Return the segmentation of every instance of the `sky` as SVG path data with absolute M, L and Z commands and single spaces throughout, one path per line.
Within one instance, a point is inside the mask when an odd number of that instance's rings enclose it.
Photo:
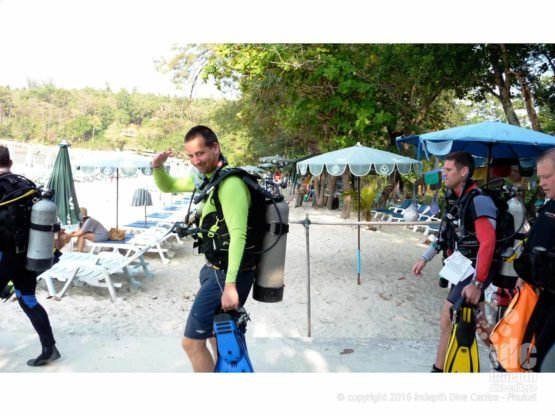
M 388 0 L 385 5 L 373 0 L 363 7 L 364 0 L 321 1 L 284 0 L 273 2 L 238 0 L 173 1 L 169 0 L 0 0 L 0 85 L 18 88 L 27 86 L 27 80 L 50 82 L 61 88 L 105 88 L 107 84 L 115 91 L 125 87 L 129 92 L 135 88 L 140 92 L 167 95 L 188 95 L 174 87 L 169 74 L 162 74 L 155 69 L 154 59 L 171 57 L 171 46 L 199 42 L 425 42 L 524 41 L 555 41 L 552 33 L 548 33 L 552 13 L 534 13 L 534 24 L 525 30 L 522 26 L 508 25 L 503 13 L 514 18 L 514 10 L 520 3 L 512 0 L 503 1 L 504 8 L 496 6 L 494 1 L 470 0 L 461 3 L 430 0 L 404 1 Z M 196 89 L 194 96 L 221 96 L 212 85 Z

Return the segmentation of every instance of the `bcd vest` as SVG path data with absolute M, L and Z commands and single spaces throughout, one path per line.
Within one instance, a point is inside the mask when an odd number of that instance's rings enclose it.
M 539 214 L 527 238 L 522 254 L 515 262 L 514 266 L 519 276 L 526 281 L 534 285 L 548 290 L 555 294 L 555 201 L 551 200 L 537 211 Z
M 198 240 L 194 245 L 199 247 L 199 253 L 205 254 L 206 260 L 217 267 L 227 271 L 230 240 L 230 236 L 218 195 L 219 184 L 229 176 L 237 176 L 244 180 L 245 176 L 256 182 L 257 178 L 240 168 L 230 168 L 215 173 L 212 178 L 200 187 L 201 195 L 203 191 L 210 190 L 200 199 L 205 201 L 211 197 L 216 210 L 203 217 L 201 227 L 203 233 L 198 235 Z M 248 212 L 246 239 L 240 270 L 252 268 L 258 263 L 265 231 L 265 199 L 262 195 L 255 191 L 247 184 L 251 198 L 251 205 Z
M 496 246 L 492 266 L 499 266 L 501 254 L 507 247 L 512 246 L 515 234 L 514 229 L 513 217 L 508 211 L 508 206 L 506 202 L 500 198 L 479 188 L 475 188 L 467 192 L 459 199 L 452 197 L 447 198 L 447 207 L 440 240 L 443 244 L 442 249 L 450 254 L 457 249 L 466 257 L 473 261 L 475 266 L 479 248 L 474 222 L 476 219 L 476 214 L 472 205 L 473 199 L 479 195 L 484 195 L 490 197 L 497 209 L 496 226 Z
M 0 175 L 0 250 L 15 250 L 16 253 L 22 253 L 26 251 L 29 234 L 31 211 L 35 198 L 39 196 L 39 191 L 35 184 L 24 176 L 8 173 Z

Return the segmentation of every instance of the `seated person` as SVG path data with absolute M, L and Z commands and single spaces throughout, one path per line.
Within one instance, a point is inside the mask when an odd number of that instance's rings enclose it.
M 94 242 L 100 242 L 109 240 L 109 232 L 101 223 L 93 218 L 89 217 L 86 208 L 80 207 L 81 220 L 79 229 L 71 233 L 71 237 L 78 237 L 77 250 L 75 250 L 82 253 L 85 243 L 85 239 Z

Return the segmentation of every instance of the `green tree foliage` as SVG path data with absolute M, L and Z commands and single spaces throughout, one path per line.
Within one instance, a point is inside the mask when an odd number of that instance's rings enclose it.
M 555 45 L 549 44 L 488 44 L 484 45 L 475 45 L 476 52 L 480 58 L 480 70 L 476 81 L 476 86 L 471 96 L 474 101 L 483 101 L 488 93 L 498 99 L 501 104 L 508 123 L 516 125 L 521 124 L 513 103 L 516 98 L 522 100 L 528 118 L 528 122 L 534 130 L 542 130 L 537 111 L 538 106 L 542 107 L 549 106 L 550 102 L 555 104 L 555 88 L 553 77 L 555 73 Z
M 65 139 L 77 146 L 100 149 L 129 149 L 151 152 L 171 147 L 181 152 L 184 132 L 195 124 L 219 125 L 218 109 L 224 112 L 228 103 L 211 100 L 195 100 L 138 93 L 134 91 L 130 93 L 124 90 L 115 93 L 108 90 L 98 90 L 87 88 L 80 90 L 70 90 L 60 89 L 49 83 L 29 81 L 29 87 L 25 89 L 11 89 L 7 87 L 0 87 L 0 137 L 51 144 L 56 144 Z M 236 130 L 228 113 L 227 134 L 235 134 Z
M 243 105 L 240 116 L 245 123 L 251 137 L 263 138 L 266 152 L 282 153 L 286 143 L 292 155 L 311 153 L 362 143 L 374 147 L 392 146 L 397 135 L 435 127 L 445 118 L 437 103 L 442 94 L 451 91 L 461 97 L 472 88 L 481 62 L 472 45 L 413 45 L 313 44 L 226 44 L 222 45 L 188 45 L 178 50 L 174 58 L 164 63 L 167 70 L 171 70 L 177 83 L 191 83 L 191 78 L 213 79 L 223 87 L 235 82 L 241 92 Z M 257 154 L 261 140 L 250 143 L 249 148 Z
M 169 97 L 123 90 L 116 92 L 106 89 L 63 90 L 50 83 L 30 80 L 26 89 L 0 88 L 0 136 L 52 144 L 68 139 L 78 146 L 101 148 L 121 148 L 152 151 L 170 147 L 181 151 L 184 131 L 196 124 L 208 124 L 219 133 L 225 155 L 233 164 L 255 164 L 260 156 L 280 154 L 293 158 L 353 145 L 358 142 L 371 147 L 391 148 L 399 135 L 422 132 L 491 119 L 503 119 L 553 133 L 555 129 L 555 46 L 543 44 L 508 45 L 498 44 L 415 45 L 409 44 L 220 44 L 216 45 L 189 45 L 176 49 L 173 58 L 160 62 L 160 68 L 171 72 L 176 83 L 189 92 L 199 79 L 212 80 L 223 90 L 233 87 L 240 92 L 238 99 L 225 101 Z
M 268 153 L 282 153 L 286 150 L 293 156 L 352 145 L 359 141 L 374 148 L 392 146 L 399 135 L 448 127 L 469 122 L 455 107 L 464 98 L 471 99 L 476 106 L 491 107 L 490 116 L 521 125 L 519 105 L 528 119 L 525 124 L 539 130 L 539 112 L 553 101 L 554 46 L 542 44 L 418 44 L 309 44 L 230 44 L 206 45 L 200 44 L 178 47 L 170 60 L 161 62 L 161 67 L 173 74 L 176 84 L 192 89 L 199 78 L 215 80 L 223 90 L 233 84 L 240 90 L 242 107 L 238 116 L 245 124 L 251 141 L 247 147 L 257 155 L 261 147 Z M 551 85 L 543 85 L 541 80 L 550 73 Z M 498 101 L 503 112 L 498 113 L 498 107 L 491 101 Z

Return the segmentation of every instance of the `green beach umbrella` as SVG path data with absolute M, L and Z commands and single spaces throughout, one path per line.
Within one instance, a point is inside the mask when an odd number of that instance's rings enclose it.
M 47 185 L 47 188 L 55 191 L 54 198 L 58 212 L 58 216 L 62 225 L 78 224 L 80 217 L 80 211 L 75 190 L 71 166 L 68 149 L 69 144 L 65 142 L 59 144 L 60 148 L 52 169 L 52 173 Z

